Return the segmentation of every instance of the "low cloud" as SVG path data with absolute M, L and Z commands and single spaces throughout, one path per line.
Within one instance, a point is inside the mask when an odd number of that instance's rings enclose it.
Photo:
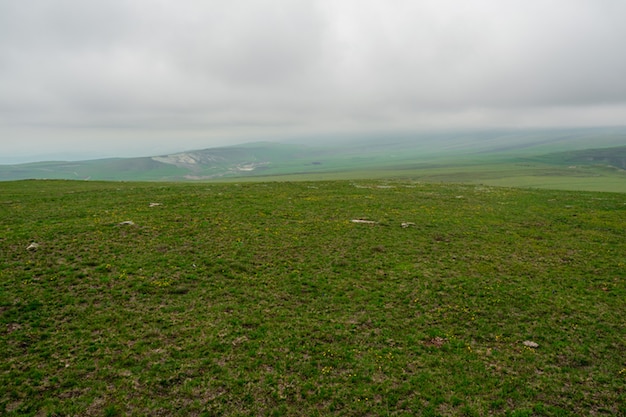
M 626 3 L 615 0 L 557 0 L 549 2 L 480 0 L 469 3 L 456 0 L 383 2 L 379 0 L 303 1 L 274 0 L 263 2 L 236 0 L 156 2 L 146 0 L 94 2 L 50 0 L 0 2 L 0 133 L 3 138 L 0 154 L 19 153 L 24 142 L 89 148 L 97 141 L 151 142 L 164 149 L 171 145 L 228 143 L 262 137 L 324 132 L 465 127 L 603 125 L 626 121 L 626 25 L 622 24 Z

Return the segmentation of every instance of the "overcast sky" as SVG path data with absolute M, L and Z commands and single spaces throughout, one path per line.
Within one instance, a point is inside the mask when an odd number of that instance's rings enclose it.
M 43 155 L 79 157 L 147 155 L 234 143 L 329 133 L 477 127 L 601 126 L 626 125 L 626 0 L 97 0 L 0 0 L 0 162 L 35 159 Z

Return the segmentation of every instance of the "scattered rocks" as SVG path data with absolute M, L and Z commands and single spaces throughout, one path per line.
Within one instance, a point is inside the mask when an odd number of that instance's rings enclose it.
M 37 250 L 40 246 L 38 243 L 34 242 L 32 242 L 26 249 L 30 251 L 33 251 Z
M 523 345 L 530 348 L 538 348 L 539 346 L 538 344 L 532 341 L 528 341 L 528 340 L 523 342 Z

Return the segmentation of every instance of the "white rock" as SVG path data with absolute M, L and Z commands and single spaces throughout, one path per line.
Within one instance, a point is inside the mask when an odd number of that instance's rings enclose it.
M 130 221 L 124 221 L 118 224 L 118 225 L 123 226 L 134 226 L 135 224 L 134 222 L 129 220 Z
M 531 348 L 538 348 L 539 346 L 538 344 L 532 341 L 524 341 L 523 344 L 524 345 Z
M 377 224 L 377 222 L 368 220 L 356 219 L 354 219 L 350 221 L 354 223 L 365 224 Z
M 34 242 L 32 242 L 27 248 L 27 250 L 32 251 L 37 249 L 41 246 L 38 243 Z

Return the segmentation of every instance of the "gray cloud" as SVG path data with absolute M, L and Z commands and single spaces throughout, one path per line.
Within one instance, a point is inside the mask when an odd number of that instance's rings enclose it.
M 623 124 L 626 119 L 626 26 L 620 21 L 626 13 L 626 3 L 620 0 L 577 0 L 531 1 L 383 0 L 271 0 L 256 2 L 243 0 L 181 1 L 111 0 L 104 2 L 69 0 L 0 0 L 0 156 L 23 152 L 36 141 L 42 146 L 105 149 L 134 143 L 140 148 L 159 140 L 158 148 L 207 145 L 265 137 L 320 132 L 492 126 L 537 126 Z

